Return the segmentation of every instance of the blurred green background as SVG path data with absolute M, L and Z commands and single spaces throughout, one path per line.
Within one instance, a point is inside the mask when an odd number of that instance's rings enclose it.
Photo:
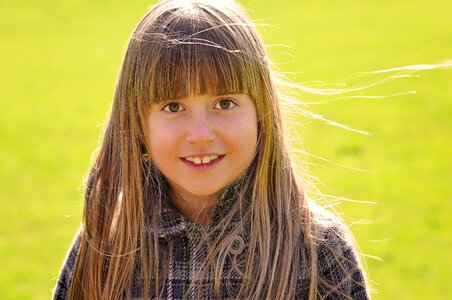
M 83 179 L 89 166 L 91 153 L 97 146 L 113 93 L 116 79 L 129 35 L 153 1 L 20 1 L 0 0 L 0 100 L 2 105 L 0 123 L 0 299 L 48 299 L 72 237 L 80 223 L 82 209 Z M 320 179 L 319 189 L 327 194 L 378 203 L 374 204 L 341 202 L 335 207 L 352 227 L 366 260 L 374 299 L 446 299 L 452 297 L 450 281 L 452 265 L 451 176 L 452 161 L 451 157 L 452 69 L 435 69 L 415 73 L 420 77 L 400 78 L 373 88 L 351 94 L 357 96 L 389 95 L 415 90 L 416 94 L 378 99 L 353 98 L 304 107 L 335 121 L 373 133 L 370 137 L 302 118 L 295 127 L 306 151 L 322 158 L 309 157 L 310 171 Z M 347 83 L 346 87 L 372 83 L 394 74 L 358 76 L 354 73 L 417 64 L 435 64 L 452 59 L 452 2 L 444 0 L 356 1 L 256 1 L 241 1 L 257 24 L 269 24 L 259 27 L 277 68 L 297 82 L 323 81 L 327 83 Z M 305 101 L 321 101 L 336 98 L 303 95 Z

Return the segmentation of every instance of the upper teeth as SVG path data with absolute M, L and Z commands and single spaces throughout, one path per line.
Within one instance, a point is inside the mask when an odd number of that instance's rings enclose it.
M 214 160 L 218 158 L 218 155 L 211 155 L 209 156 L 205 156 L 201 158 L 199 157 L 186 157 L 185 159 L 189 161 L 194 163 L 195 164 L 205 164 L 209 163 Z

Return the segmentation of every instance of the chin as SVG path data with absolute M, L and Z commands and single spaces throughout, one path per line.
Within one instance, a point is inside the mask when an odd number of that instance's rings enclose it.
M 206 197 L 211 196 L 217 194 L 222 191 L 225 187 L 227 185 L 214 185 L 210 184 L 208 185 L 192 185 L 184 187 L 182 188 L 189 194 L 199 197 Z

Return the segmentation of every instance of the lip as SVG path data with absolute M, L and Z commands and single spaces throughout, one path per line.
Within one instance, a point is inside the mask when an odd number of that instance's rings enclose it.
M 187 155 L 180 157 L 183 159 L 189 157 L 193 157 L 193 158 L 197 157 L 202 159 L 202 158 L 206 156 L 210 156 L 215 155 L 219 157 L 222 156 L 224 156 L 224 154 L 213 153 L 209 153 L 205 152 L 207 153 L 199 153 L 195 154 Z
M 195 157 L 201 158 L 205 156 L 217 155 L 219 157 L 216 159 L 206 164 L 196 164 L 187 160 L 183 157 L 180 158 L 181 161 L 190 168 L 199 171 L 212 169 L 222 161 L 225 156 L 226 155 L 212 154 L 198 154 L 194 155 L 189 155 L 185 157 Z

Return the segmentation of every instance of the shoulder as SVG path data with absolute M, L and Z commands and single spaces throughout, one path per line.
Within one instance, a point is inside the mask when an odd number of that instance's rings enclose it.
M 81 234 L 79 230 L 75 236 L 73 240 L 72 244 L 68 251 L 64 262 L 60 271 L 57 283 L 53 292 L 53 299 L 55 300 L 66 299 L 72 276 L 72 274 L 76 261 L 80 244 L 81 238 Z
M 341 250 L 343 248 L 353 248 L 354 246 L 353 238 L 351 233 L 347 226 L 333 213 L 316 204 L 310 203 L 310 209 L 312 214 L 313 232 L 314 237 L 318 244 L 318 245 L 322 245 L 329 246 L 337 250 Z
M 317 266 L 319 277 L 318 282 L 319 292 L 327 299 L 345 298 L 348 299 L 368 299 L 368 288 L 364 269 L 363 269 L 353 237 L 347 226 L 346 226 L 332 213 L 318 206 L 312 205 L 313 230 L 314 240 L 316 244 L 316 252 Z

